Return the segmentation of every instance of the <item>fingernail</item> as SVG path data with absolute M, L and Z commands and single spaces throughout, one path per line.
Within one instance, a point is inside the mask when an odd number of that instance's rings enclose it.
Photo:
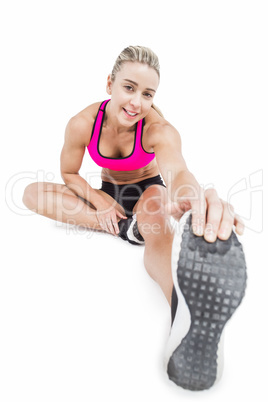
M 239 235 L 243 235 L 245 227 L 243 226 L 245 225 L 240 225 L 240 223 L 237 227 L 237 231 Z
M 199 225 L 197 225 L 194 229 L 194 231 L 195 235 L 200 236 L 204 235 L 203 234 L 203 227 Z
M 210 232 L 205 235 L 206 240 L 210 242 L 214 242 L 215 240 L 215 234 L 212 232 Z
M 226 230 L 221 230 L 219 234 L 221 238 L 226 239 L 227 239 L 227 235 L 228 237 L 227 232 Z

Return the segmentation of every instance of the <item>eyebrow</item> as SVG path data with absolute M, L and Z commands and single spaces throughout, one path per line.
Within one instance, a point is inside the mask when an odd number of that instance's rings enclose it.
M 137 86 L 138 86 L 138 82 L 137 84 L 136 82 L 129 79 L 125 79 L 123 80 L 131 83 Z M 156 90 L 149 88 L 147 88 L 145 89 L 151 91 L 156 92 Z

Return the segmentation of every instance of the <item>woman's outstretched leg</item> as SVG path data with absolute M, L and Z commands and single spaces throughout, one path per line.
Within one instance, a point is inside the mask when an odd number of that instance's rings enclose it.
M 228 240 L 217 239 L 214 243 L 209 243 L 202 237 L 195 236 L 192 230 L 192 216 L 191 211 L 183 215 L 180 221 L 180 230 L 173 234 L 165 223 L 165 201 L 158 196 L 155 188 L 150 188 L 144 192 L 144 196 L 137 208 L 137 214 L 139 230 L 145 240 L 145 266 L 151 277 L 157 281 L 170 303 L 173 288 L 178 301 L 177 305 L 172 301 L 172 324 L 167 347 L 166 362 L 168 375 L 171 381 L 184 388 L 195 391 L 208 389 L 219 380 L 222 372 L 223 342 L 222 334 L 226 324 L 239 306 L 245 294 L 247 276 L 245 259 L 242 246 L 233 231 Z M 175 267 L 177 273 L 172 282 L 172 271 Z M 171 261 L 172 255 L 174 252 L 174 262 Z M 171 265 L 175 262 L 176 255 L 176 267 Z
M 172 244 L 174 235 L 165 206 L 167 202 L 167 190 L 161 186 L 155 185 L 149 187 L 142 195 L 135 208 L 139 230 L 145 241 L 144 262 L 145 267 L 148 273 L 159 285 L 164 293 L 169 304 L 171 305 L 171 299 L 173 287 L 173 283 L 171 265 L 171 258 Z

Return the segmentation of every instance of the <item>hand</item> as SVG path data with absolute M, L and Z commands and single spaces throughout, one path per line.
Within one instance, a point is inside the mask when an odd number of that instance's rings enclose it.
M 97 208 L 96 216 L 99 223 L 99 224 L 103 230 L 114 235 L 118 235 L 119 233 L 118 218 L 123 219 L 127 219 L 127 217 L 120 212 L 109 203 L 107 201 L 103 200 L 102 204 Z
M 169 212 L 175 219 L 179 219 L 186 211 L 192 209 L 192 224 L 193 232 L 198 236 L 204 236 L 208 242 L 212 242 L 216 241 L 217 237 L 222 240 L 227 240 L 230 236 L 232 232 L 233 226 L 235 226 L 237 234 L 242 235 L 244 230 L 244 224 L 241 218 L 236 214 L 235 214 L 232 206 L 218 197 L 217 193 L 214 189 L 210 189 L 203 191 L 200 187 L 200 192 L 198 197 L 193 197 L 185 195 L 177 202 L 169 205 Z

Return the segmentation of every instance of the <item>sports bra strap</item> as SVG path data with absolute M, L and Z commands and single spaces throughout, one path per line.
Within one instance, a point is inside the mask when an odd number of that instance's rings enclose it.
M 100 107 L 99 110 L 100 111 L 104 112 L 105 110 L 106 104 L 110 101 L 108 100 L 107 100 L 103 102 Z

